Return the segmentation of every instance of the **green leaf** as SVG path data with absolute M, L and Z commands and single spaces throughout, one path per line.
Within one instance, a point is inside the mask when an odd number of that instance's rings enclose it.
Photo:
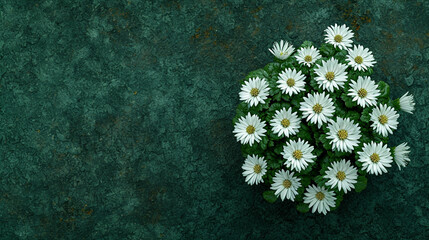
M 305 176 L 307 177 L 302 177 L 301 179 L 301 183 L 303 187 L 307 187 L 309 184 L 310 186 L 311 180 L 310 176 Z
M 281 107 L 282 107 L 280 103 L 273 103 L 270 107 L 268 111 L 272 112 L 276 112 L 274 111 L 281 109 Z
M 327 181 L 328 180 L 322 177 L 324 176 L 319 176 L 321 175 L 317 176 L 314 178 L 314 180 L 317 184 L 319 187 L 325 186 L 325 184 Z
M 355 185 L 355 190 L 356 192 L 360 192 L 364 190 L 366 188 L 367 184 L 367 178 L 364 176 L 358 176 L 357 181 L 357 183 Z
M 331 150 L 332 148 L 332 146 L 330 144 L 330 140 L 326 138 L 328 136 L 325 134 L 321 134 L 319 138 L 319 139 L 322 143 L 324 148 L 327 150 Z
M 264 69 L 265 71 L 270 74 L 281 72 L 280 71 L 281 64 L 279 63 L 273 62 L 268 64 L 264 67 Z
M 273 96 L 275 97 L 273 97 L 275 101 L 281 101 L 282 97 L 282 93 L 280 91 L 275 95 Z
M 293 62 L 291 61 L 287 61 L 283 63 L 282 63 L 280 67 L 280 69 L 285 70 L 283 69 L 289 68 L 293 68 L 294 66 L 293 67 Z
M 313 46 L 313 43 L 310 41 L 304 41 L 302 45 L 301 44 L 301 48 L 307 48 Z
M 336 56 L 341 56 L 346 57 L 348 53 L 347 50 L 343 49 L 341 50 L 338 52 L 337 52 Z
M 335 205 L 332 209 L 331 207 L 331 211 L 332 211 L 338 208 L 343 199 L 344 192 L 342 191 L 335 190 L 336 196 Z
M 300 100 L 302 99 L 298 98 L 295 97 L 291 99 L 293 100 L 291 101 L 292 105 L 296 106 L 297 107 L 301 106 L 300 105 Z
M 281 154 L 281 153 L 283 150 L 283 146 L 280 144 L 278 144 L 276 148 L 275 147 L 274 152 L 277 154 Z
M 318 148 L 314 150 L 314 153 L 317 155 L 315 156 L 319 156 L 325 151 L 323 149 L 319 148 Z
M 305 140 L 311 141 L 313 139 L 311 133 L 312 132 L 306 131 L 299 131 L 297 135 L 297 137 Z
M 333 45 L 329 44 L 323 43 L 320 48 L 321 49 L 319 49 L 322 55 L 322 56 L 329 57 L 333 56 L 335 53 L 335 49 Z
M 370 112 L 372 112 L 372 108 L 370 107 L 368 107 L 364 109 L 361 116 L 360 115 L 360 120 L 366 123 L 368 123 L 370 120 Z
M 369 76 L 373 74 L 373 68 L 369 67 L 371 68 L 369 68 L 361 75 L 368 76 Z
M 344 102 L 347 108 L 351 108 L 355 106 L 356 106 L 356 102 L 353 101 L 352 98 L 345 93 L 344 92 L 341 96 L 341 98 Z
M 346 117 L 350 118 L 350 119 L 355 121 L 356 122 L 359 120 L 360 116 L 361 115 L 357 112 L 353 111 L 349 111 L 346 115 Z
M 390 93 L 390 86 L 386 83 L 384 81 L 380 81 L 378 84 L 378 89 L 380 90 L 380 94 L 379 98 L 388 98 Z
M 255 78 L 255 77 L 264 78 L 268 78 L 269 76 L 269 74 L 263 69 L 260 69 L 253 71 L 249 73 L 246 77 L 246 79 Z
M 270 190 L 268 190 L 263 193 L 263 197 L 266 201 L 270 203 L 274 203 L 277 199 L 277 196 L 276 196 L 274 191 Z
M 299 203 L 297 206 L 297 210 L 302 213 L 307 213 L 309 210 L 309 206 L 307 204 L 303 203 Z
M 270 131 L 270 132 L 269 136 L 271 140 L 278 140 L 282 138 L 280 137 L 276 134 L 274 134 L 274 133 Z
M 346 156 L 350 155 L 350 153 L 346 152 L 335 151 L 334 153 L 336 157 L 340 158 L 344 158 Z
M 290 96 L 286 94 L 284 94 L 283 93 L 282 98 L 285 102 L 289 102 L 290 100 Z
M 262 149 L 265 150 L 267 149 L 268 139 L 267 135 L 266 137 L 265 135 L 261 140 L 260 144 Z

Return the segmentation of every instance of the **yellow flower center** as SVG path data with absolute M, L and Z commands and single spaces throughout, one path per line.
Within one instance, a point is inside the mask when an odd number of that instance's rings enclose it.
M 289 120 L 285 118 L 285 120 L 284 118 L 281 122 L 282 126 L 286 128 L 290 126 L 290 121 Z
M 361 64 L 363 63 L 363 58 L 360 56 L 356 56 L 358 57 L 354 57 L 356 58 L 354 59 L 356 63 Z
M 290 77 L 287 81 L 287 84 L 289 87 L 293 87 L 295 84 L 295 80 L 291 78 Z
M 251 125 L 250 125 L 246 128 L 246 132 L 249 134 L 253 134 L 255 131 L 255 127 Z
M 334 72 L 327 72 L 325 76 L 328 81 L 332 81 L 333 80 L 335 76 Z
M 316 199 L 320 200 L 320 201 L 324 199 L 325 197 L 325 196 L 322 192 L 318 192 L 316 195 Z
M 377 153 L 374 153 L 370 156 L 370 160 L 374 163 L 375 163 L 379 162 L 380 158 L 378 154 Z
M 254 97 L 258 96 L 259 92 L 259 89 L 255 88 L 252 88 L 250 92 L 250 94 Z
M 308 56 L 305 56 L 304 60 L 307 62 L 311 62 L 312 61 L 312 57 L 310 55 L 306 55 Z
M 293 155 L 293 156 L 295 159 L 300 160 L 302 158 L 303 154 L 300 150 L 295 150 L 292 155 Z
M 336 35 L 334 38 L 335 41 L 339 43 L 342 42 L 343 37 L 340 35 Z
M 388 119 L 386 115 L 380 115 L 382 116 L 378 116 L 380 117 L 378 118 L 380 123 L 384 125 L 385 124 L 388 122 Z
M 318 103 L 313 106 L 313 111 L 318 114 L 322 112 L 323 107 Z
M 340 129 L 342 130 L 339 130 L 337 134 L 338 134 L 338 138 L 341 140 L 345 140 L 348 136 L 348 132 L 344 129 Z
M 258 164 L 257 163 L 254 167 L 254 172 L 257 173 L 261 173 L 262 169 L 260 165 Z
M 290 182 L 292 181 L 286 180 L 283 181 L 283 186 L 287 189 L 291 187 L 292 183 Z
M 345 172 L 341 171 L 338 171 L 337 175 L 336 176 L 337 179 L 341 181 L 343 181 L 346 177 Z
M 361 98 L 365 98 L 367 95 L 367 90 L 362 88 L 359 90 L 358 91 L 358 96 Z

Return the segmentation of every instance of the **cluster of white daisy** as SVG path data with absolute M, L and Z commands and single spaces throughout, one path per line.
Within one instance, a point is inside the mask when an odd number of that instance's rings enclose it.
M 277 58 L 273 65 L 279 70 L 266 70 L 265 74 L 249 77 L 243 82 L 239 96 L 246 106 L 245 110 L 241 111 L 234 120 L 234 132 L 237 139 L 246 148 L 242 151 L 247 157 L 242 167 L 245 180 L 250 185 L 267 182 L 275 196 L 304 204 L 314 212 L 325 214 L 339 204 L 338 196 L 353 190 L 361 177 L 365 179 L 366 174 L 380 175 L 386 172 L 394 160 L 400 169 L 410 162 L 408 155 L 410 151 L 406 142 L 390 149 L 387 145 L 387 138 L 398 126 L 399 110 L 412 113 L 415 106 L 413 96 L 407 93 L 399 99 L 391 100 L 383 87 L 371 79 L 372 68 L 376 62 L 371 51 L 360 45 L 353 45 L 353 32 L 345 25 L 340 26 L 336 24 L 325 29 L 325 47 L 332 50 L 323 50 L 307 44 L 297 50 L 289 43 L 282 40 L 268 50 Z M 310 134 L 310 138 L 302 139 L 305 133 Z

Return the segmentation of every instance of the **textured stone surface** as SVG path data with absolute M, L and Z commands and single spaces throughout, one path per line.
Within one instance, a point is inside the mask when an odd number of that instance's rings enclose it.
M 258 4 L 240 0 L 223 3 L 219 1 L 128 1 L 30 1 L 0 0 L 0 239 L 259 239 L 333 239 L 356 238 L 360 235 L 362 239 L 429 239 L 428 165 L 429 161 L 429 90 L 428 86 L 429 38 L 428 18 L 429 1 L 280 1 L 262 1 Z M 401 115 L 401 125 L 391 138 L 391 146 L 407 140 L 412 148 L 410 165 L 400 172 L 395 165 L 389 173 L 380 177 L 370 177 L 368 188 L 360 194 L 348 193 L 339 210 L 326 216 L 298 213 L 292 204 L 277 202 L 271 205 L 262 199 L 260 188 L 247 186 L 241 175 L 242 158 L 239 145 L 232 134 L 232 120 L 238 102 L 239 80 L 250 71 L 262 67 L 271 60 L 268 49 L 273 42 L 282 38 L 298 45 L 308 39 L 321 44 L 323 30 L 332 23 L 346 23 L 356 31 L 356 41 L 371 49 L 377 61 L 374 77 L 390 84 L 394 98 L 408 91 L 416 96 L 417 109 L 414 115 Z

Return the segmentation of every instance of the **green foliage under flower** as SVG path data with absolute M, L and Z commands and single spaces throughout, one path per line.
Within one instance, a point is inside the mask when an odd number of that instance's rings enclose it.
M 237 108 L 233 123 L 237 123 L 241 117 L 245 116 L 249 113 L 257 115 L 262 121 L 267 123 L 265 136 L 259 142 L 255 142 L 253 145 L 243 144 L 241 148 L 244 157 L 253 154 L 264 157 L 267 162 L 267 171 L 263 178 L 267 190 L 261 195 L 269 202 L 275 202 L 277 197 L 270 188 L 275 173 L 282 169 L 289 169 L 284 165 L 285 161 L 282 155 L 283 147 L 291 140 L 304 139 L 314 148 L 313 154 L 317 156 L 314 162 L 300 172 L 295 171 L 295 175 L 302 181 L 294 201 L 299 212 L 309 212 L 309 205 L 303 202 L 305 189 L 312 183 L 335 192 L 335 206 L 331 210 L 336 209 L 343 199 L 344 192 L 325 184 L 329 180 L 323 177 L 331 163 L 345 159 L 350 161 L 358 170 L 357 181 L 354 185 L 354 190 L 359 193 L 367 187 L 367 171 L 362 169 L 362 163 L 358 161 L 359 157 L 357 152 L 362 151 L 363 143 L 378 142 L 388 143 L 388 137 L 384 137 L 372 129 L 370 121 L 370 114 L 375 106 L 360 107 L 348 94 L 351 80 L 357 81 L 358 77 L 370 76 L 374 71 L 371 67 L 363 71 L 356 71 L 349 65 L 347 69 L 347 81 L 343 87 L 331 92 L 321 89 L 315 79 L 315 69 L 325 61 L 333 57 L 343 64 L 347 65 L 346 59 L 348 52 L 340 49 L 328 43 L 324 43 L 318 48 L 322 57 L 309 67 L 298 62 L 294 54 L 284 60 L 276 59 L 262 68 L 251 72 L 241 81 L 241 85 L 247 80 L 258 77 L 267 81 L 269 85 L 269 96 L 264 103 L 252 106 L 245 102 L 241 102 Z M 360 126 L 361 136 L 359 143 L 352 152 L 342 152 L 335 150 L 327 137 L 328 129 L 326 123 L 320 128 L 316 125 L 302 119 L 298 133 L 288 137 L 275 135 L 269 124 L 277 110 L 290 108 L 302 118 L 302 114 L 299 107 L 303 101 L 303 97 L 318 92 L 328 94 L 334 103 L 335 111 L 334 116 L 330 119 L 334 120 L 338 117 L 349 118 Z M 305 90 L 291 96 L 283 94 L 277 83 L 280 73 L 288 67 L 302 72 L 305 76 Z M 377 104 L 386 104 L 400 110 L 399 104 L 389 97 L 390 89 L 387 83 L 375 80 L 381 95 L 377 97 Z M 313 42 L 305 41 L 299 48 L 313 47 Z

